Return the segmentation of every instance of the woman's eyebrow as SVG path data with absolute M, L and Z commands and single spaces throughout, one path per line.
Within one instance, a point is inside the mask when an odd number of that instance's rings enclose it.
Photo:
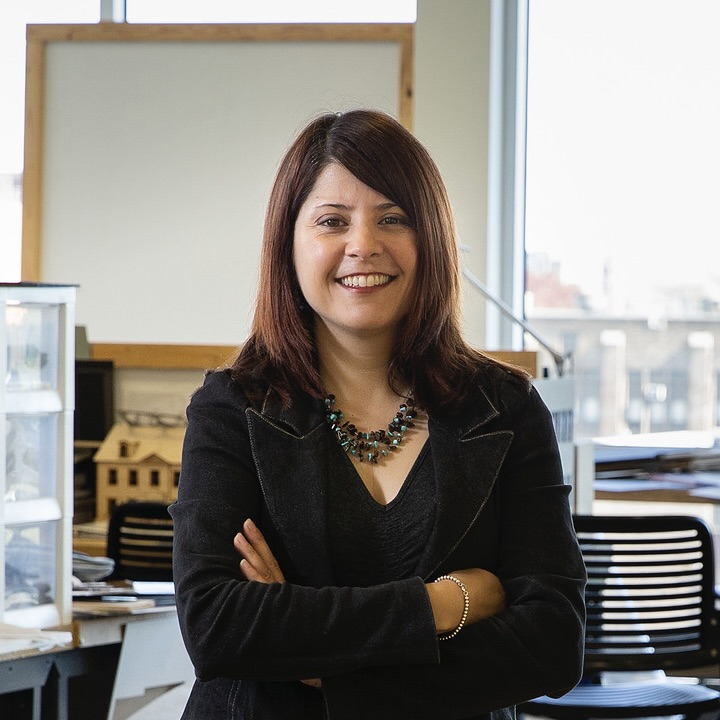
M 325 203 L 320 203 L 314 207 L 317 209 L 324 208 L 331 208 L 335 209 L 348 210 L 352 209 L 352 207 L 341 203 L 334 203 L 329 202 Z
M 315 209 L 330 208 L 344 210 L 351 210 L 355 207 L 340 203 L 324 202 L 326 203 L 320 203 L 315 206 Z M 377 210 L 385 210 L 393 208 L 396 208 L 400 209 L 400 206 L 395 203 L 389 201 L 387 202 L 378 204 L 374 209 Z

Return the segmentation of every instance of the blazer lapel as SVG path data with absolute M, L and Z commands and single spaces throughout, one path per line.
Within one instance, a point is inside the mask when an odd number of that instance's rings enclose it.
M 330 581 L 332 575 L 327 538 L 327 435 L 324 430 L 324 418 L 320 402 L 307 397 L 295 401 L 291 409 L 283 409 L 277 398 L 270 392 L 260 413 L 252 408 L 247 411 L 248 423 L 253 454 L 263 494 L 269 513 L 297 574 L 296 581 L 311 584 Z
M 458 422 L 447 423 L 430 418 L 430 439 L 436 479 L 437 503 L 436 527 L 418 567 L 418 574 L 428 580 L 456 548 L 477 518 L 489 497 L 513 437 L 512 431 L 506 430 L 484 433 L 482 427 L 499 413 L 484 395 L 482 400 L 474 410 L 471 417 L 466 417 Z

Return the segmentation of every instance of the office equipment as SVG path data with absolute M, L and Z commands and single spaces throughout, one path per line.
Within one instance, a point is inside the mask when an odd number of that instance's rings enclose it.
M 115 414 L 114 387 L 114 367 L 112 361 L 105 360 L 75 359 L 75 395 L 74 438 L 76 443 L 81 442 L 99 443 L 103 440 L 113 425 Z
M 96 467 L 93 456 L 112 426 L 115 413 L 114 390 L 114 362 L 107 360 L 78 359 L 76 352 L 75 369 L 75 401 L 74 424 L 74 523 L 83 523 L 93 521 L 96 516 Z M 76 339 L 78 334 L 76 327 Z

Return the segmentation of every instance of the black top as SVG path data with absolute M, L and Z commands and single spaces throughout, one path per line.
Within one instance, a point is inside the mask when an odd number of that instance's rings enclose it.
M 426 443 L 410 471 L 398 494 L 385 506 L 373 498 L 355 469 L 353 460 L 337 446 L 337 453 L 331 453 L 329 479 L 328 518 L 331 559 L 339 585 L 364 587 L 414 576 L 420 558 L 435 525 L 436 499 L 433 463 L 429 443 Z

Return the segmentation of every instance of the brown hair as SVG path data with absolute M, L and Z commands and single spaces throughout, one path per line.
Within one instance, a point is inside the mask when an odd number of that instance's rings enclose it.
M 396 388 L 407 382 L 414 390 L 416 402 L 432 412 L 455 406 L 468 388 L 468 380 L 478 369 L 478 362 L 493 362 L 464 343 L 459 328 L 460 270 L 453 215 L 441 175 L 425 147 L 397 121 L 380 111 L 355 110 L 340 114 L 321 115 L 302 130 L 281 161 L 270 196 L 265 221 L 258 296 L 251 333 L 233 366 L 234 376 L 261 375 L 289 402 L 296 388 L 321 398 L 325 393 L 319 374 L 314 337 L 312 311 L 305 305 L 295 273 L 293 258 L 294 225 L 299 211 L 322 170 L 330 163 L 339 163 L 365 184 L 402 208 L 417 234 L 417 274 L 409 304 L 413 309 L 400 328 L 389 369 L 389 382 Z

